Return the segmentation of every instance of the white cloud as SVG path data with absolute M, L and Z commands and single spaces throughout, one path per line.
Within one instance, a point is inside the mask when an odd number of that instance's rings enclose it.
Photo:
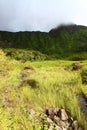
M 17 31 L 29 31 L 33 30 L 48 31 L 52 28 L 62 23 L 73 23 L 85 25 L 87 26 L 87 10 L 86 6 L 87 4 L 87 0 L 0 0 L 0 30 Z

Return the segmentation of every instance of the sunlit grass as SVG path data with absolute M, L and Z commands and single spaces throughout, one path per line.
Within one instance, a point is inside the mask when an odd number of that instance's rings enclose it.
M 69 110 L 72 116 L 78 120 L 80 124 L 84 125 L 85 130 L 87 130 L 87 124 L 80 111 L 80 110 L 76 96 L 79 94 L 84 93 L 87 98 L 87 86 L 82 84 L 81 82 L 80 71 L 76 71 L 76 72 L 70 70 L 66 71 L 64 70 L 64 66 L 71 66 L 73 62 L 74 61 L 60 61 L 62 60 L 57 61 L 53 61 L 33 62 L 28 62 L 22 63 L 14 60 L 8 61 L 8 59 L 7 58 L 5 62 L 0 61 L 0 70 L 2 70 L 2 73 L 0 73 L 0 130 L 33 130 L 33 123 L 31 119 L 30 121 L 30 116 L 28 112 L 27 111 L 28 108 L 32 108 L 38 113 L 43 111 L 47 108 L 52 107 L 61 107 Z M 27 74 L 27 77 L 21 80 L 29 81 L 28 80 L 32 79 L 38 82 L 38 87 L 34 88 L 27 83 L 21 82 L 20 74 L 21 72 Z M 26 66 L 29 65 L 33 66 L 35 70 L 34 71 L 31 75 L 28 72 L 29 70 L 24 71 L 24 67 Z M 36 130 L 40 130 L 40 126 L 36 118 L 35 121 L 35 126 Z M 86 65 L 86 61 L 82 64 Z M 4 66 L 5 64 L 5 68 L 4 70 Z

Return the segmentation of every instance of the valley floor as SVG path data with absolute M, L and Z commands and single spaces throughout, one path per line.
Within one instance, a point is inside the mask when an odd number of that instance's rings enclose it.
M 72 71 L 72 63 L 74 63 L 74 61 L 60 61 L 62 60 L 50 61 L 30 62 L 30 61 L 23 63 L 21 61 L 11 60 L 7 59 L 4 55 L 0 57 L 0 130 L 41 130 L 42 125 L 39 119 L 39 117 L 40 113 L 41 113 L 48 108 L 58 108 L 56 107 L 64 108 L 70 111 L 72 117 L 76 119 L 79 123 L 81 125 L 84 127 L 84 130 L 87 130 L 87 123 L 85 118 L 80 109 L 79 103 L 77 97 L 79 95 L 85 94 L 83 95 L 87 98 L 87 85 L 83 85 L 82 83 L 81 76 L 81 70 L 76 71 Z M 81 61 L 80 65 L 81 64 L 84 68 L 87 65 L 87 61 Z M 30 65 L 30 68 L 26 68 L 29 67 Z M 29 111 L 31 110 L 32 112 Z

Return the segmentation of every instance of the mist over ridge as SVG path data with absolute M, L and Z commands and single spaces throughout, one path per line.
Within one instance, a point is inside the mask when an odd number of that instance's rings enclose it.
M 62 23 L 68 24 L 69 23 L 75 23 L 78 25 L 83 25 L 87 26 L 87 15 L 86 17 L 87 7 L 86 9 L 87 1 L 85 0 L 48 0 L 14 0 L 16 1 L 8 0 L 0 0 L 0 30 L 7 31 L 17 32 L 18 31 L 38 31 L 47 32 L 54 28 Z

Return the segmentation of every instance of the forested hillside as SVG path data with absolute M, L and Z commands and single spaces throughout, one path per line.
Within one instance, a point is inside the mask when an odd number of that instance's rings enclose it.
M 0 46 L 3 48 L 11 48 L 26 49 L 30 50 L 39 51 L 44 54 L 46 54 L 53 57 L 60 58 L 65 58 L 67 57 L 74 60 L 87 59 L 87 27 L 83 26 L 71 25 L 62 25 L 57 28 L 53 29 L 49 32 L 38 32 L 7 32 L 1 31 L 0 34 Z

